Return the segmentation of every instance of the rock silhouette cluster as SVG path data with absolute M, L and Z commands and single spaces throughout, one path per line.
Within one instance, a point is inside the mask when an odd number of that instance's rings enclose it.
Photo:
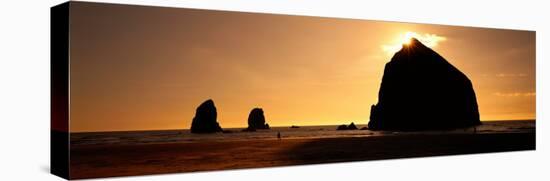
M 337 130 L 356 130 L 358 129 L 356 125 L 355 126 L 354 122 L 351 122 L 350 125 L 341 125 L 337 127 Z
M 192 121 L 191 128 L 191 133 L 214 133 L 219 132 L 228 133 L 232 133 L 232 131 L 224 131 L 221 127 L 217 121 L 217 110 L 215 106 L 214 101 L 210 99 L 208 99 L 197 107 L 195 115 Z M 263 109 L 259 108 L 255 108 L 251 110 L 248 119 L 248 128 L 241 131 L 255 131 L 258 129 L 270 129 L 270 125 L 266 122 Z
M 468 77 L 452 65 L 440 55 L 417 40 L 413 38 L 410 44 L 405 46 L 392 57 L 391 61 L 386 64 L 379 92 L 378 103 L 372 106 L 370 120 L 367 127 L 372 130 L 400 130 L 407 131 L 449 129 L 473 126 L 481 124 L 479 117 L 478 107 L 475 93 L 471 82 Z
M 217 121 L 217 111 L 214 102 L 210 99 L 201 104 L 196 110 L 196 112 L 195 116 L 192 121 L 191 129 L 191 133 L 210 133 L 221 132 L 223 131 L 218 122 Z
M 370 120 L 367 126 L 360 129 L 379 130 L 388 130 L 411 131 L 434 130 L 461 128 L 481 125 L 476 97 L 472 84 L 469 78 L 440 55 L 417 40 L 413 38 L 410 43 L 394 54 L 391 61 L 386 63 L 378 97 L 378 103 L 371 106 Z M 209 99 L 199 106 L 193 119 L 191 129 L 191 133 L 205 133 L 224 132 L 217 121 L 217 112 L 213 101 Z M 253 108 L 250 113 L 248 119 L 248 127 L 242 131 L 255 131 L 259 129 L 269 129 L 269 124 L 266 123 L 264 112 L 262 108 Z M 353 122 L 349 125 L 339 125 L 336 130 L 357 130 L 357 126 Z M 289 128 L 300 128 L 294 125 Z
M 242 131 L 255 131 L 258 129 L 270 129 L 269 125 L 265 120 L 264 112 L 262 108 L 255 108 L 251 110 L 251 111 L 248 118 L 248 128 L 247 128 Z

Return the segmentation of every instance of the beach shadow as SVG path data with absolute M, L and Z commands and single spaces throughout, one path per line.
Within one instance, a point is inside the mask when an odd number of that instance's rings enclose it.
M 531 150 L 535 149 L 535 133 L 509 134 L 456 134 L 434 135 L 412 135 L 390 136 L 380 136 L 356 138 L 336 138 L 314 139 L 295 146 L 279 154 L 286 155 L 282 158 L 293 164 L 310 164 L 333 163 L 355 161 L 360 161 L 422 157 L 485 153 L 513 151 Z

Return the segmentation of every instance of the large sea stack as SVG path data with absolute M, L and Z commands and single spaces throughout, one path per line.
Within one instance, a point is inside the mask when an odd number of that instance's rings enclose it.
M 217 111 L 213 101 L 210 99 L 201 104 L 196 110 L 196 112 L 195 116 L 192 121 L 191 129 L 191 133 L 208 133 L 221 132 L 223 131 L 218 122 L 217 121 Z
M 248 126 L 247 130 L 265 129 L 269 129 L 269 124 L 266 123 L 263 109 L 259 108 L 255 108 L 251 110 L 251 111 L 248 118 Z
M 372 105 L 370 120 L 368 128 L 372 130 L 398 130 L 405 131 L 434 130 L 460 128 L 478 125 L 481 124 L 479 117 L 478 107 L 475 93 L 473 89 L 472 84 L 468 77 L 437 53 L 424 45 L 418 40 L 413 38 L 409 44 L 405 46 L 392 57 L 391 61 L 386 64 L 378 98 L 378 104 Z

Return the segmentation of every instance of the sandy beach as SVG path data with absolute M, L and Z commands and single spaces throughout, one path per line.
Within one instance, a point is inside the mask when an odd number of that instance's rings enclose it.
M 535 132 L 531 133 L 502 133 L 480 134 L 409 135 L 381 136 L 354 138 L 291 139 L 271 140 L 203 142 L 193 143 L 173 143 L 129 145 L 83 145 L 71 147 L 70 175 L 73 179 L 154 174 L 248 168 L 341 162 L 431 156 L 525 150 L 535 150 Z

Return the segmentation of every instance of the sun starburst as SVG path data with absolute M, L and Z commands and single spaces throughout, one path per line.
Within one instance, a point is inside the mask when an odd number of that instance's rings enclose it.
M 431 48 L 433 48 L 437 46 L 440 42 L 447 40 L 447 38 L 445 37 L 434 34 L 424 33 L 426 34 L 420 34 L 415 32 L 409 31 L 406 32 L 401 34 L 400 34 L 389 44 L 382 45 L 382 50 L 388 54 L 390 56 L 391 56 L 396 52 L 400 50 L 403 46 L 409 46 L 412 40 L 412 38 L 415 38 L 425 45 Z

